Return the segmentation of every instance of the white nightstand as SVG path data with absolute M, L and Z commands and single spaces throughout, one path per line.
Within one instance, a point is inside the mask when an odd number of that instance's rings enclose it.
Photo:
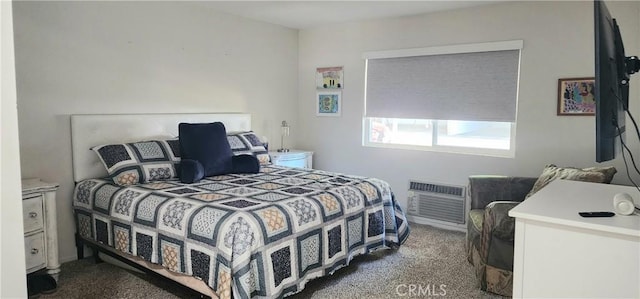
M 313 151 L 291 150 L 287 152 L 270 151 L 269 154 L 274 165 L 292 167 L 312 169 L 312 163 Z
M 58 188 L 58 184 L 43 182 L 38 179 L 24 179 L 22 183 L 23 217 L 25 246 L 26 268 L 28 274 L 47 267 L 47 273 L 51 275 L 57 280 L 60 271 L 60 267 L 58 253 L 58 247 L 55 193 Z

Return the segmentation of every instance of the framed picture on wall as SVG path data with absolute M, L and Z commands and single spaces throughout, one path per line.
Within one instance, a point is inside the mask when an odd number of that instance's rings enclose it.
M 341 116 L 341 91 L 318 91 L 316 97 L 315 103 L 316 107 L 316 116 Z
M 342 65 L 337 67 L 322 67 L 316 69 L 316 89 L 339 89 L 343 88 L 344 84 L 343 79 L 343 69 Z
M 585 115 L 595 115 L 595 98 L 594 94 L 595 90 L 595 77 L 583 77 L 581 78 L 562 78 L 558 80 L 558 104 L 557 115 L 572 115 L 576 116 Z

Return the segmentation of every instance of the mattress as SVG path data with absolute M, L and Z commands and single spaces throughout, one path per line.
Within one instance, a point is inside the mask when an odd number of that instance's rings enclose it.
M 404 214 L 395 200 L 388 183 L 378 179 L 307 169 L 273 166 L 263 166 L 258 174 L 236 174 L 208 177 L 195 184 L 183 184 L 178 181 L 163 181 L 122 187 L 106 179 L 87 179 L 76 184 L 73 201 L 78 234 L 83 238 L 112 247 L 117 251 L 133 255 L 152 263 L 161 265 L 170 271 L 187 274 L 202 280 L 216 292 L 220 298 L 278 298 L 301 291 L 309 280 L 330 274 L 349 263 L 354 256 L 402 244 L 408 236 L 409 228 Z

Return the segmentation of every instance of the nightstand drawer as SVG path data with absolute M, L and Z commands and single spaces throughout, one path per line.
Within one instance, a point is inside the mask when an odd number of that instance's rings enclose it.
M 287 152 L 277 152 L 273 151 L 269 153 L 272 159 L 272 163 L 275 165 L 288 167 L 303 168 L 312 168 L 312 160 L 313 152 L 307 151 L 295 150 L 291 150 Z
M 29 233 L 43 228 L 43 224 L 44 220 L 43 215 L 42 196 L 37 196 L 23 200 L 23 216 L 24 232 Z
M 307 164 L 305 155 L 300 157 L 295 157 L 297 158 L 290 157 L 279 159 L 278 160 L 273 163 L 280 166 L 292 167 L 301 168 L 305 168 Z
M 45 268 L 47 273 L 57 280 L 60 272 L 60 265 L 58 255 L 58 246 L 56 212 L 56 192 L 58 188 L 58 184 L 44 182 L 39 179 L 22 179 L 23 228 L 24 228 L 25 262 L 27 273 L 31 273 L 39 270 Z
M 280 153 L 276 155 L 274 155 L 278 161 L 284 161 L 299 160 L 306 159 L 308 155 L 308 153 L 302 152 L 287 152 L 285 153 Z
M 45 254 L 44 231 L 33 235 L 25 237 L 25 252 L 26 266 L 27 272 L 33 270 L 37 270 L 45 266 Z

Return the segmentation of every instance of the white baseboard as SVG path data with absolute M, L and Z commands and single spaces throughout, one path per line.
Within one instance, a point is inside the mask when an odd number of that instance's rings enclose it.
M 75 254 L 71 256 L 69 256 L 59 257 L 59 259 L 60 263 L 64 263 L 74 261 L 78 259 L 76 255 Z
M 466 232 L 466 224 L 459 224 L 442 221 L 409 215 L 407 215 L 407 220 L 410 222 L 427 225 L 433 226 L 439 228 L 463 232 Z

